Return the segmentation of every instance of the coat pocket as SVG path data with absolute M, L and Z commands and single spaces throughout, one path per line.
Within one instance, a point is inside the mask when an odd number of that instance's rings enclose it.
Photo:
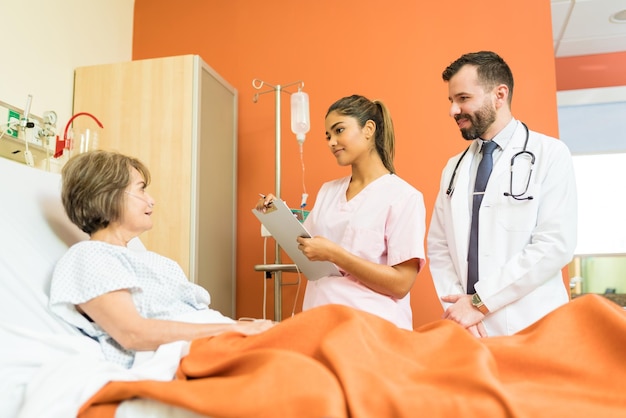
M 498 224 L 505 229 L 511 231 L 525 231 L 529 232 L 533 230 L 537 224 L 538 210 L 540 198 L 541 186 L 538 184 L 530 183 L 527 190 L 522 194 L 524 187 L 520 190 L 516 191 L 514 186 L 513 197 L 511 194 L 511 189 L 510 184 L 505 185 L 501 185 L 500 192 L 501 197 L 495 209 Z

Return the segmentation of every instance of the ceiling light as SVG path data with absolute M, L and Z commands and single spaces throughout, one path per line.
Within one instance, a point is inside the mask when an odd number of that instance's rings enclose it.
M 615 13 L 610 16 L 609 20 L 614 23 L 626 23 L 626 9 Z

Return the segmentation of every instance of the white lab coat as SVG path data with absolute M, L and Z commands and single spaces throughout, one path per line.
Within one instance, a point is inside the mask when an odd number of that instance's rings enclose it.
M 527 149 L 536 156 L 528 191 L 524 196 L 533 196 L 532 200 L 516 200 L 503 194 L 510 191 L 511 157 L 522 150 L 526 136 L 525 126 L 518 122 L 513 136 L 495 164 L 486 188 L 479 216 L 479 280 L 475 288 L 490 312 L 483 321 L 489 336 L 510 335 L 530 325 L 568 300 L 568 293 L 564 285 L 561 270 L 572 259 L 577 237 L 577 197 L 574 171 L 571 156 L 565 144 L 560 141 L 535 132 L 530 132 Z M 461 154 L 450 159 L 444 169 L 427 239 L 429 264 L 438 296 L 466 293 L 468 244 L 471 219 L 470 210 L 470 167 L 480 141 L 474 141 L 458 168 L 455 181 L 456 185 L 451 197 L 446 194 L 452 174 Z M 513 193 L 520 193 L 524 189 L 528 166 L 520 165 L 523 169 L 517 171 L 518 163 L 524 163 L 520 157 L 516 162 Z M 443 302 L 444 310 L 449 304 Z

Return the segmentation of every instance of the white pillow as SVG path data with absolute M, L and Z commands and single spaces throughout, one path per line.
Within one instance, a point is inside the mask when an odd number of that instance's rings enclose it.
M 2 200 L 0 210 L 0 321 L 8 321 L 13 325 L 34 331 L 75 333 L 74 329 L 68 326 L 49 311 L 47 306 L 52 272 L 57 261 L 66 251 L 68 247 L 81 240 L 89 239 L 87 235 L 69 221 L 60 199 L 61 181 L 60 174 L 47 172 L 9 160 L 0 158 L 0 195 Z M 128 245 L 134 248 L 145 249 L 138 238 Z
M 88 237 L 70 222 L 65 213 L 60 198 L 60 174 L 50 173 L 9 160 L 0 158 L 0 194 L 2 201 L 0 208 L 0 298 L 0 321 L 9 321 L 12 325 L 26 328 L 32 331 L 49 331 L 67 332 L 72 329 L 50 314 L 47 305 L 51 275 L 55 264 L 70 245 Z
M 62 205 L 60 196 L 61 184 L 61 174 L 50 173 L 9 160 L 0 157 L 0 416 L 17 416 L 22 407 L 29 403 L 25 400 L 29 390 L 38 393 L 35 397 L 43 408 L 48 408 L 39 392 L 37 382 L 49 380 L 50 370 L 67 360 L 72 364 L 79 354 L 99 367 L 98 359 L 103 356 L 98 344 L 61 320 L 48 309 L 48 300 L 51 276 L 56 263 L 71 245 L 81 240 L 88 239 L 87 235 L 69 221 Z M 59 379 L 57 383 L 42 392 L 69 392 L 63 379 Z M 70 400 L 71 396 L 63 396 L 51 400 L 50 404 L 61 404 L 60 399 Z M 145 249 L 138 238 L 132 241 L 132 248 Z M 66 367 L 62 373 L 70 372 Z
M 40 366 L 57 353 L 54 347 L 47 343 L 52 338 L 76 338 L 80 333 L 53 315 L 48 308 L 48 297 L 51 274 L 56 262 L 69 246 L 88 237 L 71 223 L 65 214 L 60 198 L 60 175 L 46 172 L 0 157 L 0 340 L 0 409 L 6 412 L 19 408 L 26 385 L 35 375 Z

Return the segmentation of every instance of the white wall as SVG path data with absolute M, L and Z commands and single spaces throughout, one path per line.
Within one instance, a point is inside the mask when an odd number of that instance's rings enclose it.
M 626 86 L 611 87 L 563 91 L 557 93 L 558 106 L 559 130 L 560 139 L 564 140 L 574 155 L 606 153 L 626 152 L 626 131 L 624 127 L 624 121 L 626 114 Z
M 580 256 L 609 255 L 626 255 L 626 216 L 626 194 L 622 193 L 626 170 L 626 131 L 623 126 L 626 113 L 626 86 L 562 91 L 557 93 L 559 112 L 559 125 L 560 137 L 572 150 L 578 190 L 578 243 L 575 253 Z
M 0 60 L 0 100 L 21 109 L 25 107 L 27 96 L 32 95 L 31 113 L 40 116 L 46 111 L 53 110 L 58 114 L 57 131 L 61 137 L 66 123 L 72 115 L 73 83 L 73 72 L 76 67 L 131 60 L 132 54 L 132 33 L 134 0 L 0 0 L 0 35 L 3 54 Z

